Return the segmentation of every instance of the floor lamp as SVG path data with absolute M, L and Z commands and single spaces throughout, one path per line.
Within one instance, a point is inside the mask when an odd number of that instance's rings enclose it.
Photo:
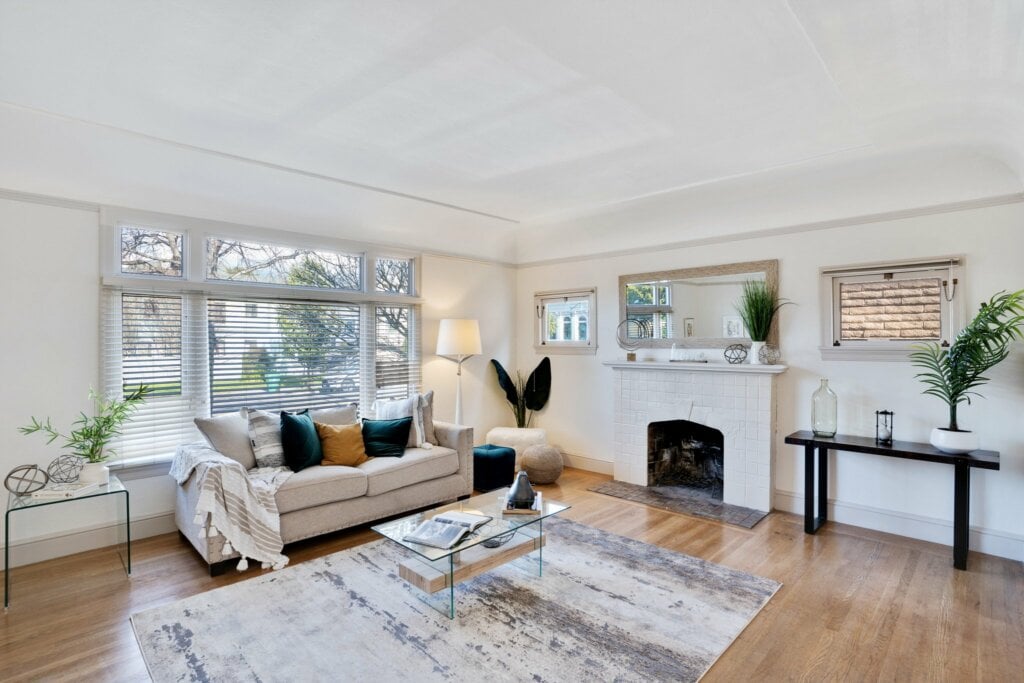
M 474 319 L 441 319 L 437 341 L 437 355 L 445 357 L 457 363 L 457 386 L 455 410 L 455 424 L 462 425 L 462 407 L 461 384 L 462 364 L 467 359 L 482 352 L 478 321 Z

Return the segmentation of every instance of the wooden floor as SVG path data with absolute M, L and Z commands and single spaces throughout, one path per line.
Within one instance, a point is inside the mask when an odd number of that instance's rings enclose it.
M 1024 681 L 1024 573 L 1021 563 L 972 553 L 967 572 L 953 570 L 951 548 L 831 523 L 812 537 L 802 532 L 802 517 L 776 512 L 750 530 L 675 514 L 586 491 L 607 476 L 568 469 L 557 485 L 541 487 L 549 497 L 572 503 L 567 518 L 783 582 L 782 589 L 707 674 L 706 681 L 875 681 Z M 212 579 L 196 554 L 176 533 L 137 541 L 133 546 L 133 576 L 128 580 L 114 551 L 99 550 L 15 569 L 13 604 L 0 623 L 0 680 L 148 680 L 147 673 L 129 624 L 132 613 L 257 575 L 259 569 Z M 294 564 L 376 539 L 368 526 L 289 546 L 286 550 Z

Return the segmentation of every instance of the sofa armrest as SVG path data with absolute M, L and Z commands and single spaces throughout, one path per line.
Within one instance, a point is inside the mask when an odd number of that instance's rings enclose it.
M 473 491 L 473 441 L 474 433 L 472 427 L 456 425 L 449 423 L 434 421 L 434 429 L 438 445 L 456 450 L 459 458 L 459 473 L 467 480 L 467 494 Z

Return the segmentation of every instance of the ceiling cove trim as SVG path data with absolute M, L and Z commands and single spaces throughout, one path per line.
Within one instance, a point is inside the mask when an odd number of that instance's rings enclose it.
M 91 202 L 32 193 L 0 188 L 0 199 L 16 201 L 85 211 L 99 213 L 101 205 Z
M 60 120 L 116 132 L 136 138 L 206 155 L 318 180 L 434 206 L 491 219 L 515 225 L 520 224 L 519 220 L 399 191 L 372 185 L 280 164 L 181 142 L 121 127 L 57 113 L 43 109 L 0 100 L 0 106 L 29 112 Z
M 718 236 L 671 242 L 626 249 L 613 250 L 548 259 L 516 263 L 517 269 L 560 264 L 655 252 L 673 249 L 687 248 L 734 242 L 857 225 L 884 222 L 931 215 L 936 215 L 1013 204 L 1024 203 L 1024 191 L 987 197 L 869 214 L 862 214 L 843 218 L 790 225 Z

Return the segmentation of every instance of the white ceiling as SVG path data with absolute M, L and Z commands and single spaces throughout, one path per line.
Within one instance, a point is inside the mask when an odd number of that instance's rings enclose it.
M 822 0 L 502 1 L 329 0 L 281 1 L 0 0 L 0 187 L 276 227 L 442 248 L 494 258 L 538 258 L 537 239 L 562 229 L 574 235 L 564 254 L 618 247 L 601 236 L 621 232 L 632 210 L 659 215 L 647 240 L 709 236 L 668 219 L 694 204 L 729 204 L 728 194 L 772 186 L 775 202 L 801 177 L 826 191 L 796 198 L 812 220 L 1020 192 L 1024 158 L 1024 3 L 1019 0 Z M 714 227 L 724 233 L 781 225 L 735 221 Z M 889 181 L 865 192 L 871 179 L 893 171 L 905 197 Z M 631 245 L 644 242 L 643 226 L 633 226 Z M 773 220 L 796 220 L 783 210 Z M 852 182 L 860 192 L 842 198 Z

